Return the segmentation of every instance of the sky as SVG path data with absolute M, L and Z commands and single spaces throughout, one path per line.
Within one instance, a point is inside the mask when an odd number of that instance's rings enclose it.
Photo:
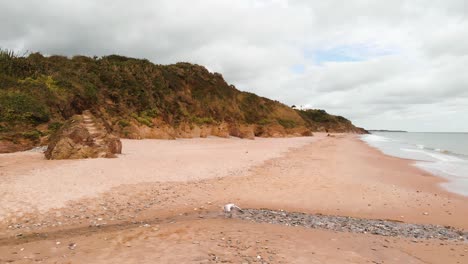
M 22 52 L 37 51 L 46 54 L 101 56 L 115 54 L 148 59 L 156 64 L 168 64 L 183 61 L 203 65 L 211 71 L 221 73 L 227 81 L 243 91 L 248 91 L 291 105 L 324 109 L 328 112 L 347 117 L 357 125 L 370 129 L 401 129 L 411 131 L 449 131 L 468 132 L 468 0 L 347 0 L 314 1 L 310 0 L 205 0 L 193 1 L 171 0 L 141 0 L 137 1 L 107 0 L 40 0 L 0 0 L 0 47 Z

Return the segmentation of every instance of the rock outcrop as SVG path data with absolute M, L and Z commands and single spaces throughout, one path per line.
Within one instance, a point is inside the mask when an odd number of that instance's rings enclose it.
M 45 155 L 47 159 L 73 159 L 96 158 L 102 157 L 109 158 L 116 157 L 116 154 L 120 154 L 122 150 L 122 145 L 120 139 L 107 130 L 103 122 L 91 114 L 90 111 L 84 111 L 82 115 L 76 115 L 71 118 L 52 136 Z

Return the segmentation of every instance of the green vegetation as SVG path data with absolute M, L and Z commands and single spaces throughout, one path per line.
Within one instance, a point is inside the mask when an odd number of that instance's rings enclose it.
M 130 126 L 130 122 L 127 120 L 123 119 L 118 121 L 118 125 L 122 128 L 124 128 Z
M 138 115 L 134 113 L 131 116 L 140 123 L 140 124 L 145 125 L 149 127 L 153 127 L 154 126 L 152 122 L 152 118 L 145 115 Z
M 63 125 L 63 123 L 61 122 L 53 122 L 48 124 L 48 130 L 53 133 L 60 129 Z
M 43 134 L 39 131 L 37 130 L 33 130 L 31 131 L 23 132 L 22 135 L 23 137 L 34 141 L 39 140 L 39 139 L 42 135 Z
M 299 112 L 305 117 L 309 120 L 316 122 L 323 123 L 328 122 L 332 122 L 337 118 L 334 116 L 332 116 L 328 114 L 325 110 L 315 109 L 309 109 L 307 110 L 300 110 Z
M 191 120 L 194 123 L 198 125 L 214 124 L 215 122 L 215 120 L 213 118 L 209 117 L 192 117 Z
M 262 126 L 268 125 L 274 123 L 274 120 L 268 119 L 264 119 L 266 118 L 259 120 L 257 124 L 261 125 Z
M 157 65 L 143 59 L 136 59 L 115 55 L 91 58 L 83 56 L 75 56 L 71 59 L 63 56 L 52 56 L 46 57 L 36 52 L 23 57 L 11 51 L 0 49 L 0 138 L 22 138 L 33 140 L 58 130 L 65 120 L 88 109 L 102 117 L 123 136 L 128 135 L 129 128 L 135 123 L 153 128 L 154 121 L 176 127 L 184 123 L 191 125 L 213 125 L 222 123 L 253 124 L 260 126 L 280 125 L 287 129 L 306 126 L 312 129 L 318 127 L 317 123 L 350 122 L 340 117 L 333 117 L 321 110 L 298 111 L 278 102 L 251 93 L 238 91 L 235 87 L 226 83 L 221 74 L 211 73 L 204 67 L 188 63 L 180 63 L 169 65 Z
M 37 124 L 42 123 L 49 121 L 49 115 L 47 107 L 44 103 L 38 100 L 31 95 L 27 94 L 23 92 L 15 91 L 6 91 L 0 90 L 0 122 L 4 121 L 13 123 L 17 122 L 21 122 Z
M 315 131 L 318 130 L 323 130 L 333 132 L 349 132 L 368 133 L 364 129 L 356 127 L 347 119 L 341 116 L 337 116 L 328 114 L 325 110 L 315 109 L 309 109 L 305 110 L 296 110 L 306 122 L 308 127 Z
M 281 119 L 277 119 L 278 123 L 285 128 L 293 128 L 297 126 L 297 123 L 293 120 Z

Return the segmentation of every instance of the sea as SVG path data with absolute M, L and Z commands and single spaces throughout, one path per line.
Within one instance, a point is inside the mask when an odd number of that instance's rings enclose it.
M 364 135 L 360 138 L 371 146 L 380 150 L 385 154 L 402 158 L 414 160 L 414 165 L 435 175 L 445 178 L 449 181 L 441 184 L 442 186 L 449 191 L 463 195 L 468 197 L 468 133 L 458 133 L 396 132 L 371 132 L 371 134 Z

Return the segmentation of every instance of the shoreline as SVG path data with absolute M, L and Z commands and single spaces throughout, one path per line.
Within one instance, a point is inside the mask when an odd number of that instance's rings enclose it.
M 373 134 L 368 137 L 360 135 L 360 139 L 367 145 L 380 151 L 382 154 L 407 160 L 412 161 L 411 165 L 442 179 L 440 186 L 448 191 L 468 198 L 468 180 L 465 176 L 468 165 L 468 156 L 450 151 L 444 151 L 419 144 L 409 143 L 397 137 L 393 138 L 387 135 Z M 372 136 L 383 138 L 378 140 L 373 138 L 371 139 Z
M 421 173 L 426 174 L 433 177 L 435 181 L 434 183 L 435 187 L 439 189 L 439 191 L 441 191 L 449 193 L 453 195 L 459 196 L 462 198 L 468 198 L 468 197 L 455 192 L 449 190 L 440 185 L 442 184 L 451 182 L 448 179 L 442 176 L 428 170 L 422 168 L 417 165 L 417 163 L 422 162 L 429 162 L 427 161 L 422 160 L 407 158 L 399 157 L 394 155 L 390 155 L 385 153 L 380 149 L 371 145 L 367 142 L 360 138 L 357 139 L 359 140 L 367 146 L 374 150 L 375 150 L 381 155 L 394 158 L 399 159 L 408 163 L 408 166 L 412 167 L 420 171 Z
M 434 224 L 467 230 L 468 198 L 448 192 L 438 185 L 443 179 L 411 165 L 411 161 L 389 156 L 360 140 L 356 135 L 338 134 L 333 137 L 317 134 L 306 142 L 295 139 L 264 139 L 257 141 L 229 139 L 186 140 L 166 142 L 158 141 L 125 141 L 124 144 L 135 143 L 135 152 L 119 157 L 116 161 L 131 161 L 131 157 L 144 149 L 146 162 L 159 158 L 155 166 L 179 158 L 178 162 L 171 163 L 167 170 L 176 181 L 163 177 L 158 181 L 147 181 L 145 174 L 134 172 L 134 177 L 121 182 L 118 174 L 107 179 L 117 182 L 105 191 L 86 197 L 67 201 L 63 207 L 40 213 L 31 213 L 2 224 L 0 237 L 13 243 L 0 245 L 0 252 L 10 255 L 21 246 L 14 244 L 23 240 L 22 247 L 43 250 L 53 259 L 56 253 L 50 249 L 59 247 L 50 244 L 56 240 L 78 242 L 78 249 L 83 244 L 95 245 L 95 250 L 79 251 L 73 250 L 73 260 L 84 261 L 93 256 L 107 255 L 122 251 L 123 259 L 144 254 L 165 258 L 169 252 L 161 253 L 138 250 L 134 247 L 146 248 L 144 237 L 157 238 L 158 243 L 174 248 L 172 238 L 177 238 L 177 243 L 190 248 L 194 245 L 209 244 L 213 237 L 226 236 L 226 229 L 231 225 L 237 226 L 238 230 L 251 230 L 235 234 L 241 245 L 253 246 L 244 241 L 255 241 L 256 231 L 272 230 L 272 234 L 264 234 L 263 244 L 275 249 L 275 254 L 266 252 L 273 258 L 281 254 L 287 259 L 288 254 L 304 257 L 304 264 L 320 257 L 306 254 L 299 249 L 283 248 L 281 242 L 272 243 L 279 236 L 287 236 L 289 243 L 306 245 L 314 234 L 324 238 L 338 237 L 346 241 L 342 246 L 363 257 L 358 263 L 374 259 L 386 259 L 390 261 L 394 253 L 406 260 L 435 258 L 426 249 L 441 247 L 439 240 L 428 240 L 415 248 L 416 258 L 403 254 L 416 243 L 404 238 L 391 237 L 391 241 L 382 237 L 363 234 L 334 233 L 330 231 L 252 223 L 235 219 L 218 218 L 224 203 L 233 202 L 242 207 L 352 217 L 363 219 L 378 219 L 417 224 Z M 444 241 L 448 248 L 441 261 L 463 259 L 468 246 L 467 242 L 456 242 Z M 385 245 L 379 250 L 385 254 L 376 256 L 373 252 L 353 247 L 356 239 L 369 246 L 375 243 Z M 202 258 L 209 258 L 208 253 L 195 246 L 191 252 L 176 252 L 178 260 L 203 254 Z M 236 262 L 243 260 L 230 254 L 228 248 L 220 248 L 216 254 Z M 334 256 L 333 243 L 324 243 L 324 257 Z M 203 177 L 192 177 L 186 166 L 203 170 Z M 133 237 L 130 248 L 121 242 L 122 237 Z M 51 236 L 29 240 L 29 234 L 35 233 Z M 106 160 L 99 159 L 90 163 L 106 164 Z M 454 248 L 457 255 L 452 257 L 449 248 Z M 190 153 L 180 156 L 181 148 Z M 112 172 L 123 174 L 127 172 L 118 169 Z M 111 237 L 109 242 L 102 241 L 103 237 Z M 54 238 L 54 232 L 59 232 L 62 236 Z M 388 246 L 402 249 L 394 252 Z M 258 157 L 252 161 L 246 155 Z M 83 173 L 83 178 L 95 176 Z M 207 233 L 197 233 L 199 227 Z M 103 259 L 101 263 L 109 263 L 110 259 Z M 81 179 L 78 183 L 87 183 L 86 179 Z M 58 165 L 62 170 L 70 167 Z M 217 219 L 211 219 L 208 215 L 215 215 Z M 123 229 L 111 229 L 113 225 Z M 73 231 L 84 229 L 85 233 Z M 225 171 L 216 168 L 231 168 Z M 250 256 L 241 249 L 235 249 Z M 185 215 L 190 219 L 181 220 Z M 274 155 L 266 157 L 267 152 Z

